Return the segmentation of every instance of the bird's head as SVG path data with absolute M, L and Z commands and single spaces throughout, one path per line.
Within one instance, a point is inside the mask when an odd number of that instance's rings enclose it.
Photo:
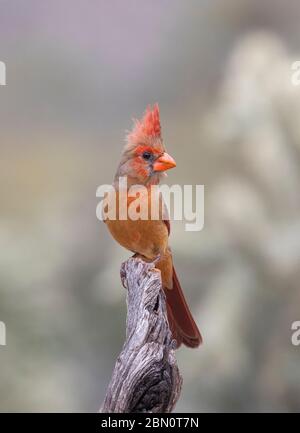
M 132 130 L 126 137 L 126 143 L 123 150 L 121 160 L 116 177 L 117 179 L 122 176 L 127 176 L 129 183 L 146 185 L 153 184 L 157 184 L 165 171 L 176 166 L 174 159 L 170 155 L 166 153 L 161 134 L 161 130 L 159 110 L 158 104 L 154 104 L 153 108 L 148 107 L 142 119 L 134 121 L 134 126 Z

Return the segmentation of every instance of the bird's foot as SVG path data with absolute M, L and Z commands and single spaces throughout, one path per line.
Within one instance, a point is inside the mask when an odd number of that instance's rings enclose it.
M 158 254 L 154 259 L 152 262 L 156 265 L 160 260 L 161 258 L 161 254 Z
M 159 253 L 156 257 L 155 255 L 154 259 L 150 259 L 138 253 L 136 253 L 131 257 L 135 258 L 139 258 L 144 261 L 148 263 L 150 263 L 156 265 L 161 259 L 161 254 Z

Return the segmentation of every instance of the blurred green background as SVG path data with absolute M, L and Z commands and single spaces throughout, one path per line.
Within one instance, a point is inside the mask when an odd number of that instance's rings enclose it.
M 0 318 L 7 326 L 7 346 L 0 346 L 0 411 L 97 411 L 102 402 L 115 361 L 124 340 L 126 311 L 125 294 L 119 279 L 120 263 L 130 255 L 112 240 L 104 224 L 96 219 L 96 186 L 112 181 L 124 140 L 125 130 L 131 128 L 131 117 L 139 117 L 149 103 L 160 102 L 164 142 L 178 165 L 168 176 L 169 183 L 205 184 L 205 229 L 198 233 L 185 232 L 183 222 L 172 224 L 171 242 L 179 277 L 204 338 L 204 345 L 198 350 L 181 349 L 176 353 L 185 384 L 176 411 L 298 411 L 300 407 L 300 348 L 291 344 L 291 323 L 300 319 L 300 88 L 291 84 L 291 64 L 300 58 L 300 6 L 298 0 L 156 0 L 152 1 L 0 0 L 0 59 L 7 65 L 7 86 L 0 86 L 0 188 L 1 198 L 0 231 Z

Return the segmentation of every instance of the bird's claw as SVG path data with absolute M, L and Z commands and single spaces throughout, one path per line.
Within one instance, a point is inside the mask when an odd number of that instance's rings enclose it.
M 153 263 L 155 265 L 159 262 L 161 258 L 161 254 L 159 254 L 154 258 Z

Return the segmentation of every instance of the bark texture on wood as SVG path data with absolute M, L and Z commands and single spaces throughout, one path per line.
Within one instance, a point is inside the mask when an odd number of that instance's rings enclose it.
M 127 312 L 126 339 L 122 351 L 117 360 L 102 408 L 100 412 L 121 413 L 139 412 L 150 413 L 156 413 L 171 412 L 179 398 L 182 382 L 175 358 L 174 351 L 176 344 L 172 338 L 167 319 L 165 296 L 162 289 L 160 271 L 154 268 L 153 264 L 145 262 L 139 258 L 130 258 L 121 266 L 121 277 L 123 285 L 127 290 Z

